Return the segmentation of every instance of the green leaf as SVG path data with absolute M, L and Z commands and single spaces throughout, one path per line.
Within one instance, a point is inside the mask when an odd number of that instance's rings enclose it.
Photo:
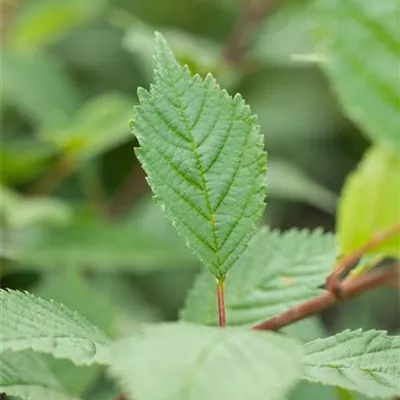
M 36 50 L 58 39 L 80 24 L 92 18 L 101 11 L 105 1 L 93 0 L 79 1 L 81 0 L 69 0 L 66 2 L 54 0 L 34 0 L 36 1 L 24 3 L 14 18 L 6 39 L 6 43 L 12 48 L 19 51 Z
M 43 174 L 53 160 L 57 150 L 52 146 L 40 141 L 35 137 L 31 136 L 19 138 L 5 138 L 3 135 L 2 142 L 2 146 L 0 150 L 0 170 L 1 182 L 7 184 L 21 184 L 36 178 L 41 174 Z M 7 128 L 3 128 L 5 133 Z
M 339 240 L 340 250 L 343 254 L 349 253 L 362 245 L 378 233 L 391 228 L 400 220 L 400 199 L 399 182 L 400 156 L 390 149 L 382 146 L 372 146 L 365 154 L 356 170 L 348 177 L 342 192 L 339 204 L 337 228 Z M 372 250 L 371 253 L 384 253 L 388 255 L 400 256 L 400 234 L 399 234 Z
M 64 127 L 54 128 L 41 132 L 40 137 L 42 140 L 55 145 L 63 151 L 70 154 L 79 160 L 87 159 L 107 150 L 129 139 L 130 138 L 128 122 L 132 109 L 133 100 L 127 96 L 115 93 L 107 93 L 90 100 L 83 105 L 82 109 L 66 122 Z
M 286 200 L 301 201 L 308 203 L 320 209 L 330 213 L 334 213 L 336 202 L 336 195 L 322 185 L 315 181 L 298 168 L 293 164 L 282 159 L 273 159 L 269 158 L 267 182 L 268 186 L 268 193 L 271 198 L 278 198 Z
M 72 83 L 61 66 L 52 58 L 41 53 L 27 54 L 14 54 L 7 51 L 2 51 L 2 72 L 4 78 L 2 84 L 2 93 L 4 93 L 4 101 L 13 105 L 26 116 L 35 122 L 43 124 L 48 124 L 52 126 L 59 124 L 65 121 L 77 111 L 80 105 L 79 95 Z
M 0 290 L 0 307 L 2 311 L 1 342 L 0 353 L 8 351 L 18 351 L 28 349 L 51 354 L 55 357 L 68 359 L 79 365 L 87 365 L 95 363 L 105 363 L 109 340 L 99 329 L 91 324 L 84 318 L 62 305 L 51 301 L 47 301 L 27 293 L 12 291 Z
M 102 291 L 96 289 L 84 275 L 82 271 L 78 271 L 72 268 L 56 273 L 50 273 L 46 275 L 38 286 L 34 289 L 33 294 L 46 300 L 53 300 L 64 305 L 70 309 L 74 310 L 84 317 L 91 323 L 99 328 L 109 336 L 114 336 L 115 330 L 114 317 L 116 313 L 116 307 Z
M 222 50 L 220 45 L 206 37 L 195 36 L 190 34 L 186 31 L 174 29 L 164 29 L 163 33 L 178 62 L 189 66 L 190 70 L 197 72 L 203 77 L 210 72 L 220 80 L 225 81 L 230 83 L 234 77 L 233 71 L 221 57 Z M 154 29 L 131 15 L 129 17 L 133 19 L 123 40 L 124 47 L 136 57 L 143 72 L 147 76 L 152 69 L 153 63 L 153 58 L 152 49 L 154 38 Z M 121 19 L 126 16 L 117 16 L 116 19 Z
M 317 0 L 316 5 L 316 11 L 314 16 L 317 23 L 315 34 L 317 42 L 317 49 L 325 60 L 322 65 L 348 115 L 375 141 L 384 142 L 400 152 L 400 145 L 398 123 L 400 108 L 400 97 L 398 89 L 398 68 L 400 60 L 400 26 L 398 22 L 398 0 L 375 1 L 353 0 Z
M 356 391 L 372 397 L 388 397 L 400 395 L 400 336 L 389 336 L 383 331 L 365 331 L 360 330 L 352 331 L 346 330 L 334 336 L 323 339 L 318 339 L 309 343 L 305 347 L 306 353 L 304 361 L 305 369 L 305 379 L 312 381 Z
M 52 370 L 48 367 L 40 355 L 29 350 L 15 353 L 13 352 L 7 352 L 2 355 L 0 373 L 0 393 L 4 393 L 10 396 L 16 396 L 25 400 L 74 400 L 71 396 L 67 394 L 61 384 L 53 374 Z
M 29 237 L 13 244 L 13 260 L 30 268 L 63 269 L 72 266 L 94 270 L 147 272 L 167 268 L 191 268 L 194 264 L 195 260 L 162 212 L 157 205 L 151 204 L 146 207 L 141 207 L 131 215 L 126 216 L 124 221 L 118 222 L 100 221 L 93 216 L 81 217 L 77 215 L 68 226 L 46 230 L 33 238 Z
M 287 66 L 292 65 L 296 55 L 308 55 L 313 52 L 312 42 L 309 34 L 310 20 L 310 0 L 292 0 L 282 4 L 273 14 L 264 19 L 261 23 L 259 32 L 254 42 L 251 47 L 251 54 L 254 58 L 270 65 Z
M 140 107 L 135 108 L 132 124 L 133 131 L 138 138 L 141 147 L 135 151 L 148 175 L 148 180 L 158 200 L 163 206 L 168 217 L 172 220 L 180 234 L 186 238 L 188 245 L 207 268 L 219 279 L 224 279 L 227 272 L 244 251 L 256 228 L 257 223 L 264 209 L 266 156 L 263 150 L 262 137 L 252 115 L 239 94 L 232 98 L 225 91 L 220 89 L 210 74 L 203 80 L 197 75 L 191 76 L 188 68 L 179 66 L 162 35 L 156 34 L 156 60 L 155 83 L 148 92 L 143 89 L 139 91 Z
M 252 240 L 246 252 L 229 274 L 229 279 L 226 285 L 226 304 L 227 320 L 229 325 L 244 325 L 253 324 L 269 318 L 321 293 L 320 287 L 333 267 L 336 253 L 334 236 L 330 234 L 324 234 L 319 230 L 311 231 L 305 230 L 301 231 L 293 230 L 284 233 L 262 229 Z M 212 325 L 217 324 L 215 284 L 206 273 L 201 273 L 198 278 L 186 301 L 186 306 L 180 315 L 184 320 Z
M 39 224 L 43 226 L 48 225 L 65 225 L 71 218 L 71 211 L 66 202 L 55 198 L 39 198 L 22 196 L 7 187 L 0 186 L 0 194 L 2 202 L 2 207 L 1 214 L 2 221 L 7 228 L 22 229 L 29 226 Z
M 135 335 L 116 344 L 112 351 L 112 359 L 111 370 L 113 375 L 120 380 L 125 390 L 134 397 L 143 400 L 189 400 L 220 400 L 224 399 L 237 400 L 261 398 L 266 400 L 283 398 L 298 380 L 301 374 L 300 349 L 293 341 L 272 333 L 229 328 L 220 329 L 186 324 L 165 324 L 152 327 L 145 327 Z

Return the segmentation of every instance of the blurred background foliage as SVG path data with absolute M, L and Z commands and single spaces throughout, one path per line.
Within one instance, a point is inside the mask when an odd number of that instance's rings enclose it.
M 240 92 L 258 116 L 268 152 L 268 205 L 263 222 L 280 229 L 323 226 L 328 232 L 335 229 L 337 200 L 346 177 L 356 167 L 369 143 L 368 139 L 345 115 L 329 83 L 312 58 L 314 50 L 309 35 L 309 0 L 291 0 L 266 14 L 246 36 L 246 49 L 235 49 L 231 42 L 243 16 L 246 0 L 4 0 L 2 6 L 1 201 L 2 240 L 1 253 L 1 287 L 28 290 L 46 298 L 53 298 L 78 311 L 113 337 L 129 333 L 143 321 L 175 320 L 200 266 L 151 198 L 144 175 L 133 153 L 136 142 L 128 126 L 138 86 L 148 87 L 152 77 L 153 34 L 156 29 L 164 34 L 179 60 L 201 75 L 211 72 L 230 93 Z M 321 315 L 290 327 L 290 333 L 304 340 L 350 328 L 382 328 L 397 331 L 399 310 L 394 291 L 380 289 Z M 52 368 L 70 392 L 85 399 L 110 399 L 118 392 L 98 367 L 76 367 L 64 361 L 49 360 Z M 335 389 L 303 383 L 292 395 L 295 400 L 338 398 Z

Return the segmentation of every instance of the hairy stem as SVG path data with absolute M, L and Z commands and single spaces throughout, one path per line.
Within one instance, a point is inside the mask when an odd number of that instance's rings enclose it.
M 327 279 L 326 284 L 326 288 L 336 296 L 342 296 L 342 289 L 340 283 L 340 278 L 342 274 L 354 267 L 362 256 L 396 235 L 400 233 L 400 222 L 397 222 L 395 225 L 384 231 L 379 232 L 373 236 L 370 240 L 354 251 L 340 259 L 333 272 Z
M 398 273 L 399 263 L 397 262 L 390 267 L 386 267 L 354 279 L 350 278 L 345 279 L 341 286 L 341 295 L 340 299 L 331 292 L 327 291 L 317 297 L 302 303 L 286 311 L 263 322 L 253 326 L 253 329 L 260 330 L 277 330 L 281 328 L 320 312 L 332 306 L 342 300 L 354 297 L 366 291 L 382 285 L 391 284 L 398 278 Z
M 222 327 L 226 326 L 226 320 L 225 299 L 225 291 L 224 289 L 225 283 L 223 280 L 217 279 L 216 283 L 217 285 L 217 296 L 218 308 L 219 326 Z

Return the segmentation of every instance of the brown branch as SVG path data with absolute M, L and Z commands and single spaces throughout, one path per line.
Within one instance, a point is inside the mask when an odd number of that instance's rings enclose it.
M 242 2 L 242 11 L 241 16 L 234 27 L 231 33 L 227 38 L 224 53 L 224 57 L 229 61 L 233 63 L 239 63 L 243 56 L 243 52 L 248 41 L 261 21 L 267 16 L 274 11 L 279 2 L 278 0 L 265 0 L 261 2 L 257 0 L 246 0 Z
M 370 240 L 354 251 L 347 255 L 341 258 L 335 267 L 334 271 L 327 279 L 326 284 L 326 288 L 335 295 L 339 297 L 342 296 L 342 289 L 340 283 L 340 277 L 346 272 L 356 265 L 361 257 L 372 250 L 376 248 L 384 242 L 390 239 L 399 233 L 400 233 L 400 222 L 395 224 L 395 225 L 384 231 L 379 232 L 373 236 Z
M 398 272 L 399 264 L 397 261 L 394 266 L 386 267 L 354 279 L 348 278 L 343 281 L 341 287 L 341 298 L 339 299 L 332 293 L 327 291 L 317 297 L 302 303 L 285 312 L 271 318 L 263 322 L 253 326 L 253 329 L 260 330 L 276 330 L 320 312 L 332 306 L 342 300 L 351 298 L 357 296 L 366 291 L 382 285 L 392 284 L 398 277 Z

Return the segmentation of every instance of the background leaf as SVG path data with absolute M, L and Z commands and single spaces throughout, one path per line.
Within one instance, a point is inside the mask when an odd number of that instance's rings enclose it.
M 1 352 L 30 349 L 51 354 L 56 357 L 69 359 L 79 365 L 98 363 L 104 363 L 107 352 L 108 340 L 104 334 L 96 327 L 91 324 L 84 318 L 71 311 L 62 305 L 39 298 L 28 293 L 0 290 L 0 302 L 2 313 L 2 322 L 1 333 L 2 341 Z
M 32 121 L 53 126 L 62 123 L 77 111 L 81 104 L 80 97 L 68 75 L 66 75 L 63 67 L 53 58 L 47 55 L 41 53 L 27 54 L 24 53 L 20 54 L 7 51 L 2 51 L 2 66 L 3 80 L 2 91 L 5 103 L 11 104 Z
M 27 138 L 2 138 L 2 146 L 0 150 L 0 179 L 2 184 L 20 184 L 33 178 L 44 172 L 48 168 L 57 152 L 55 147 L 37 139 L 36 137 L 31 137 Z
M 80 24 L 92 18 L 100 12 L 105 4 L 105 0 L 87 0 L 83 2 L 79 0 L 58 1 L 56 0 L 34 0 L 26 3 L 13 21 L 6 43 L 19 51 L 36 50 L 41 47 L 58 39 Z
M 315 35 L 317 42 L 317 49 L 324 59 L 322 66 L 333 86 L 347 113 L 374 141 L 383 142 L 387 145 L 391 145 L 396 151 L 400 151 L 398 120 L 400 109 L 400 96 L 397 88 L 398 82 L 398 67 L 400 60 L 400 27 L 398 23 L 398 0 L 389 0 L 382 2 L 355 0 L 348 1 L 324 0 L 317 0 L 314 17 L 316 22 Z
M 383 331 L 365 331 L 360 330 L 352 331 L 346 330 L 334 336 L 323 339 L 318 339 L 309 343 L 305 347 L 306 351 L 305 362 L 305 378 L 312 381 L 358 391 L 368 396 L 387 397 L 399 395 L 400 391 L 400 365 L 399 361 L 400 347 L 400 336 L 389 336 Z
M 267 179 L 268 191 L 269 197 L 289 200 L 306 202 L 331 214 L 335 209 L 336 199 L 336 195 L 329 190 L 318 183 L 308 176 L 293 164 L 282 159 L 270 159 L 268 163 L 268 174 Z
M 21 268 L 31 267 L 58 270 L 72 266 L 94 270 L 148 272 L 160 269 L 177 268 L 191 268 L 195 262 L 194 258 L 157 205 L 147 203 L 139 207 L 132 215 L 124 217 L 124 221 L 101 221 L 90 215 L 83 215 L 76 214 L 69 225 L 59 228 L 49 229 L 34 238 L 22 238 L 14 244 L 12 252 L 14 260 L 20 263 Z
M 322 291 L 318 287 L 323 283 L 333 266 L 336 254 L 334 236 L 318 230 L 312 232 L 307 230 L 301 231 L 294 230 L 283 233 L 262 229 L 252 240 L 246 252 L 231 271 L 226 286 L 226 300 L 227 324 L 232 325 L 249 325 L 266 319 L 286 310 L 303 301 L 318 295 Z M 180 315 L 184 320 L 212 325 L 216 325 L 218 321 L 216 307 L 215 283 L 207 274 L 201 273 L 197 279 L 186 301 L 186 306 Z
M 131 138 L 128 126 L 128 122 L 133 106 L 133 101 L 130 97 L 116 93 L 107 93 L 107 94 L 93 98 L 83 105 L 79 111 L 61 127 L 57 129 L 51 129 L 43 131 L 40 135 L 41 139 L 56 146 L 62 151 L 68 153 L 73 157 L 79 160 L 85 160 L 118 145 Z
M 72 217 L 72 213 L 67 203 L 59 199 L 47 197 L 39 198 L 31 198 L 26 196 L 22 196 L 15 192 L 5 187 L 0 186 L 0 191 L 2 203 L 1 217 L 4 227 L 19 229 L 25 228 L 32 225 L 38 224 L 58 226 L 67 224 Z
M 274 13 L 262 21 L 258 34 L 252 44 L 250 53 L 254 58 L 270 65 L 293 66 L 294 60 L 293 56 L 301 54 L 309 54 L 313 52 L 312 42 L 309 34 L 310 20 L 310 0 L 292 0 L 280 5 Z
M 68 395 L 65 390 L 40 355 L 31 351 L 28 350 L 19 352 L 7 352 L 2 354 L 0 374 L 0 392 L 26 400 L 74 400 L 72 396 Z
M 358 167 L 348 178 L 343 189 L 339 205 L 337 227 L 340 249 L 342 253 L 348 253 L 362 245 L 380 231 L 389 229 L 400 221 L 400 193 L 399 189 L 400 175 L 400 156 L 390 149 L 382 146 L 372 146 L 365 154 Z M 400 256 L 400 233 L 374 249 L 372 253 L 383 253 L 395 256 Z
M 239 95 L 231 98 L 217 86 L 210 74 L 202 81 L 198 75 L 191 77 L 188 69 L 179 66 L 164 39 L 159 34 L 156 38 L 156 62 L 155 85 L 147 92 L 143 90 L 139 93 L 140 107 L 135 110 L 132 126 L 141 146 L 136 153 L 148 175 L 150 184 L 158 200 L 163 204 L 166 213 L 186 239 L 189 246 L 210 271 L 218 278 L 223 279 L 229 269 L 245 249 L 252 235 L 264 207 L 265 188 L 263 184 L 265 177 L 265 155 L 262 150 L 262 142 L 254 117 Z
M 300 350 L 294 342 L 272 333 L 248 331 L 229 328 L 223 329 L 183 324 L 165 324 L 157 326 L 144 328 L 135 335 L 116 344 L 113 350 L 112 374 L 121 381 L 123 388 L 132 395 L 144 400 L 171 400 L 182 399 L 203 400 L 256 398 L 260 396 L 265 400 L 282 398 L 299 378 L 301 369 L 299 364 Z

